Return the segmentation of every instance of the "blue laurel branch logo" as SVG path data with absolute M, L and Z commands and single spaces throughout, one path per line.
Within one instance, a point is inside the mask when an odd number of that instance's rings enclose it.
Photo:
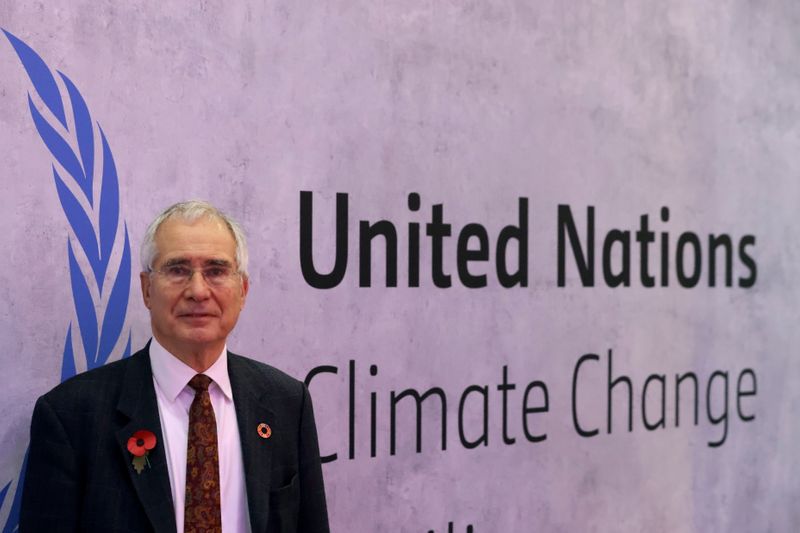
M 131 280 L 131 255 L 127 226 L 122 222 L 122 249 L 118 262 L 112 262 L 120 220 L 118 178 L 113 156 L 103 130 L 98 123 L 94 125 L 85 101 L 72 81 L 63 72 L 57 71 L 66 91 L 64 96 L 51 70 L 34 50 L 8 31 L 2 30 L 19 58 L 38 97 L 52 116 L 53 123 L 38 109 L 29 92 L 28 105 L 36 130 L 53 158 L 52 170 L 59 201 L 76 240 L 87 260 L 90 272 L 85 274 L 76 256 L 72 237 L 67 237 L 67 253 L 72 293 L 82 354 L 73 346 L 73 322 L 68 325 L 63 353 L 61 377 L 63 381 L 76 374 L 76 358 L 83 355 L 86 370 L 105 364 L 115 350 L 123 333 L 129 300 Z M 10 533 L 18 530 L 20 504 L 27 452 L 2 533 Z M 0 509 L 4 509 L 12 481 L 0 489 Z M 122 357 L 129 357 L 131 350 L 131 333 L 129 329 Z M 99 134 L 101 158 L 96 166 L 97 152 L 95 132 Z M 99 178 L 99 197 L 95 197 L 96 178 Z

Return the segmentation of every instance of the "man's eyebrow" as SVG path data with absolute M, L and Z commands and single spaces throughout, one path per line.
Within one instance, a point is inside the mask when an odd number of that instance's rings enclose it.
M 163 263 L 162 267 L 166 267 L 180 265 L 186 265 L 190 264 L 190 260 L 186 258 L 182 258 L 178 257 L 178 258 L 169 259 Z
M 182 257 L 176 257 L 166 261 L 162 264 L 162 268 L 174 266 L 190 266 L 192 262 L 190 259 Z M 213 266 L 228 267 L 232 268 L 233 266 L 232 262 L 226 259 L 218 258 L 210 258 L 203 262 L 203 266 Z
M 218 259 L 214 258 L 216 259 L 209 259 L 204 262 L 204 265 L 209 266 L 219 266 L 232 267 L 232 263 L 229 261 L 225 259 Z

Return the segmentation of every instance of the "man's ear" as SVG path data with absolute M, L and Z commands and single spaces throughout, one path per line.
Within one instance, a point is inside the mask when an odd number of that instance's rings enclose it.
M 145 272 L 140 272 L 140 281 L 143 300 L 145 305 L 149 310 L 151 307 L 150 301 L 151 297 L 150 293 L 151 285 L 151 279 L 149 273 Z
M 245 303 L 246 298 L 249 288 L 249 277 L 243 275 L 242 280 L 242 295 L 241 308 L 243 308 Z

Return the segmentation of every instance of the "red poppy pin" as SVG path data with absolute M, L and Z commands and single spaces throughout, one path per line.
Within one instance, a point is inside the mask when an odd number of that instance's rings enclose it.
M 149 452 L 156 446 L 156 436 L 151 432 L 147 430 L 138 430 L 128 439 L 127 446 L 128 450 L 133 456 L 132 465 L 139 475 L 146 465 L 149 467 L 151 466 L 148 458 Z

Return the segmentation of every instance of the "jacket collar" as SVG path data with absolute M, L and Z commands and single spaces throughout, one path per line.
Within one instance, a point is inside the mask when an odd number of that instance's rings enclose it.
M 268 519 L 271 464 L 274 439 L 266 439 L 259 436 L 258 428 L 261 423 L 273 424 L 274 416 L 268 406 L 267 389 L 268 385 L 249 360 L 228 351 L 228 368 L 232 387 L 243 456 L 249 513 L 252 531 L 258 533 L 266 531 Z
M 129 475 L 138 497 L 156 533 L 175 533 L 176 529 L 173 500 L 171 495 L 169 475 L 150 362 L 149 343 L 143 349 L 131 356 L 124 375 L 117 409 L 127 420 L 116 433 L 116 438 Z M 131 462 L 133 458 L 127 447 L 128 439 L 137 431 L 143 429 L 153 432 L 156 436 L 156 446 L 148 454 L 149 465 L 140 474 L 136 472 Z

